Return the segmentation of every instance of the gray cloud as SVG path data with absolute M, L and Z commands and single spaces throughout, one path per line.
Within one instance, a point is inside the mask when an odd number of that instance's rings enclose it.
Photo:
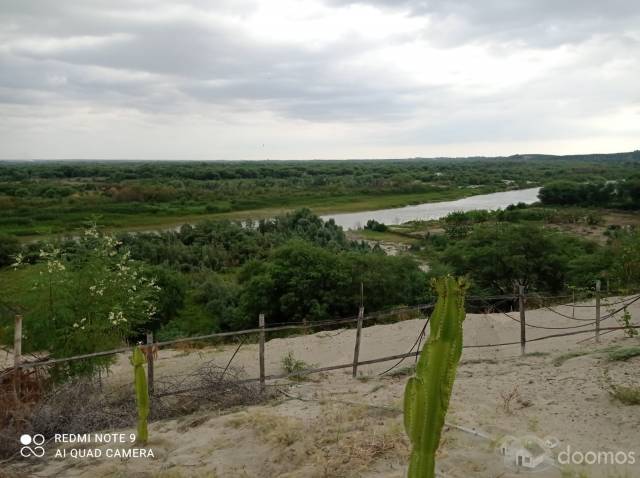
M 466 0 L 327 0 L 328 4 L 335 6 L 368 5 L 394 10 L 405 11 L 412 15 L 430 17 L 433 21 L 429 29 L 425 34 L 431 41 L 450 46 L 472 41 L 488 41 L 517 42 L 540 47 L 552 47 L 563 44 L 580 42 L 602 33 L 617 33 L 630 29 L 636 32 L 640 13 L 640 3 L 624 0 L 486 0 L 482 1 Z
M 224 123 L 232 117 L 266 113 L 285 121 L 302 121 L 304 125 L 331 124 L 376 124 L 372 139 L 360 133 L 352 141 L 422 144 L 567 138 L 598 134 L 597 119 L 640 104 L 640 34 L 638 30 L 640 6 L 633 1 L 551 0 L 424 1 L 410 0 L 325 0 L 323 4 L 336 13 L 364 4 L 400 18 L 422 21 L 419 28 L 378 39 L 352 31 L 319 42 L 271 40 L 257 36 L 245 23 L 258 6 L 259 0 L 195 0 L 177 3 L 169 0 L 88 0 L 83 2 L 4 0 L 0 6 L 0 104 L 2 143 L 18 125 L 42 124 L 43 119 L 67 111 L 118 112 L 135 111 L 152 119 L 164 114 L 176 119 L 198 114 Z M 479 47 L 499 65 L 509 65 L 510 57 L 522 51 L 541 50 L 561 59 L 504 88 L 491 87 L 486 82 L 435 80 L 439 64 L 427 65 L 423 78 L 398 72 L 395 67 L 428 62 L 418 56 L 387 65 L 374 54 L 385 49 L 409 47 L 417 44 L 441 51 L 444 58 L 464 47 Z M 464 73 L 473 80 L 474 73 L 463 61 L 451 69 Z M 388 125 L 388 135 L 376 134 Z

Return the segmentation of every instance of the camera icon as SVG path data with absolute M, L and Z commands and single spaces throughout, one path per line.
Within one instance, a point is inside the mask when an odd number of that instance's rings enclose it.
M 45 441 L 44 435 L 40 434 L 35 434 L 32 436 L 28 434 L 24 434 L 20 436 L 19 442 L 23 445 L 20 450 L 21 456 L 26 458 L 32 456 L 40 458 L 45 455 L 45 449 L 40 445 L 43 445 Z

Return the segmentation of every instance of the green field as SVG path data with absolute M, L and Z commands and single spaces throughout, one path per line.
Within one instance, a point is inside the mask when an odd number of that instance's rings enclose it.
M 560 178 L 584 181 L 623 180 L 640 165 L 640 153 L 565 157 L 535 156 L 428 160 L 424 159 L 368 161 L 168 162 L 0 162 L 0 232 L 21 237 L 25 240 L 78 232 L 89 223 L 96 223 L 111 230 L 143 230 L 172 227 L 205 219 L 229 219 L 264 218 L 305 206 L 318 214 L 348 212 L 397 207 L 426 202 L 453 200 L 477 194 L 539 186 Z
M 597 278 L 623 293 L 639 290 L 640 233 L 637 218 L 640 202 L 640 153 L 577 157 L 524 157 L 439 160 L 220 163 L 72 162 L 0 163 L 0 342 L 10 343 L 15 309 L 25 316 L 25 350 L 47 349 L 61 356 L 95 351 L 106 345 L 141 340 L 143 330 L 152 329 L 159 340 L 255 327 L 258 314 L 265 313 L 271 323 L 326 320 L 353 315 L 363 299 L 367 312 L 432 301 L 430 279 L 449 274 L 469 277 L 471 295 L 488 296 L 511 294 L 516 282 L 544 295 L 588 294 Z M 369 222 L 363 230 L 347 232 L 316 215 L 389 208 L 541 185 L 540 204 L 507 206 L 504 210 L 455 212 L 439 220 L 390 225 Z M 127 327 L 111 328 L 116 313 L 128 317 Z M 264 219 L 253 228 L 232 219 Z M 143 277 L 152 278 L 161 291 L 156 297 Z M 125 282 L 121 273 L 139 270 Z M 97 229 L 82 233 L 89 223 L 96 223 Z M 109 235 L 113 232 L 139 231 L 135 234 Z M 84 339 L 100 333 L 101 341 Z

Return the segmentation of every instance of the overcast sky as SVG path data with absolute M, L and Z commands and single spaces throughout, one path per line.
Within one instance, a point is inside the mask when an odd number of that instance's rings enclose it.
M 378 0 L 360 1 L 338 0 L 127 0 L 0 0 L 0 158 L 285 159 L 492 155 L 539 152 L 556 154 L 627 151 L 640 148 L 640 2 L 633 0 Z

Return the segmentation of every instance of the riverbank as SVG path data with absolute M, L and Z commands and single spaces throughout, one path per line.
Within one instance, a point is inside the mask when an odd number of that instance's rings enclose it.
M 304 207 L 311 209 L 315 214 L 324 215 L 398 208 L 425 203 L 440 203 L 509 189 L 486 185 L 475 188 L 459 187 L 442 189 L 421 193 L 399 194 L 367 194 L 303 198 L 297 198 L 282 201 L 282 205 L 217 213 L 205 213 L 205 204 L 202 205 L 203 214 L 187 214 L 159 216 L 141 213 L 92 215 L 87 212 L 86 221 L 95 220 L 105 230 L 111 232 L 144 232 L 175 229 L 184 224 L 192 224 L 207 220 L 257 220 L 277 216 Z M 4 231 L 17 235 L 22 242 L 31 242 L 42 239 L 59 238 L 80 233 L 81 227 L 55 226 L 49 226 L 45 223 L 37 227 L 15 231 Z M 27 232 L 34 229 L 34 233 Z

